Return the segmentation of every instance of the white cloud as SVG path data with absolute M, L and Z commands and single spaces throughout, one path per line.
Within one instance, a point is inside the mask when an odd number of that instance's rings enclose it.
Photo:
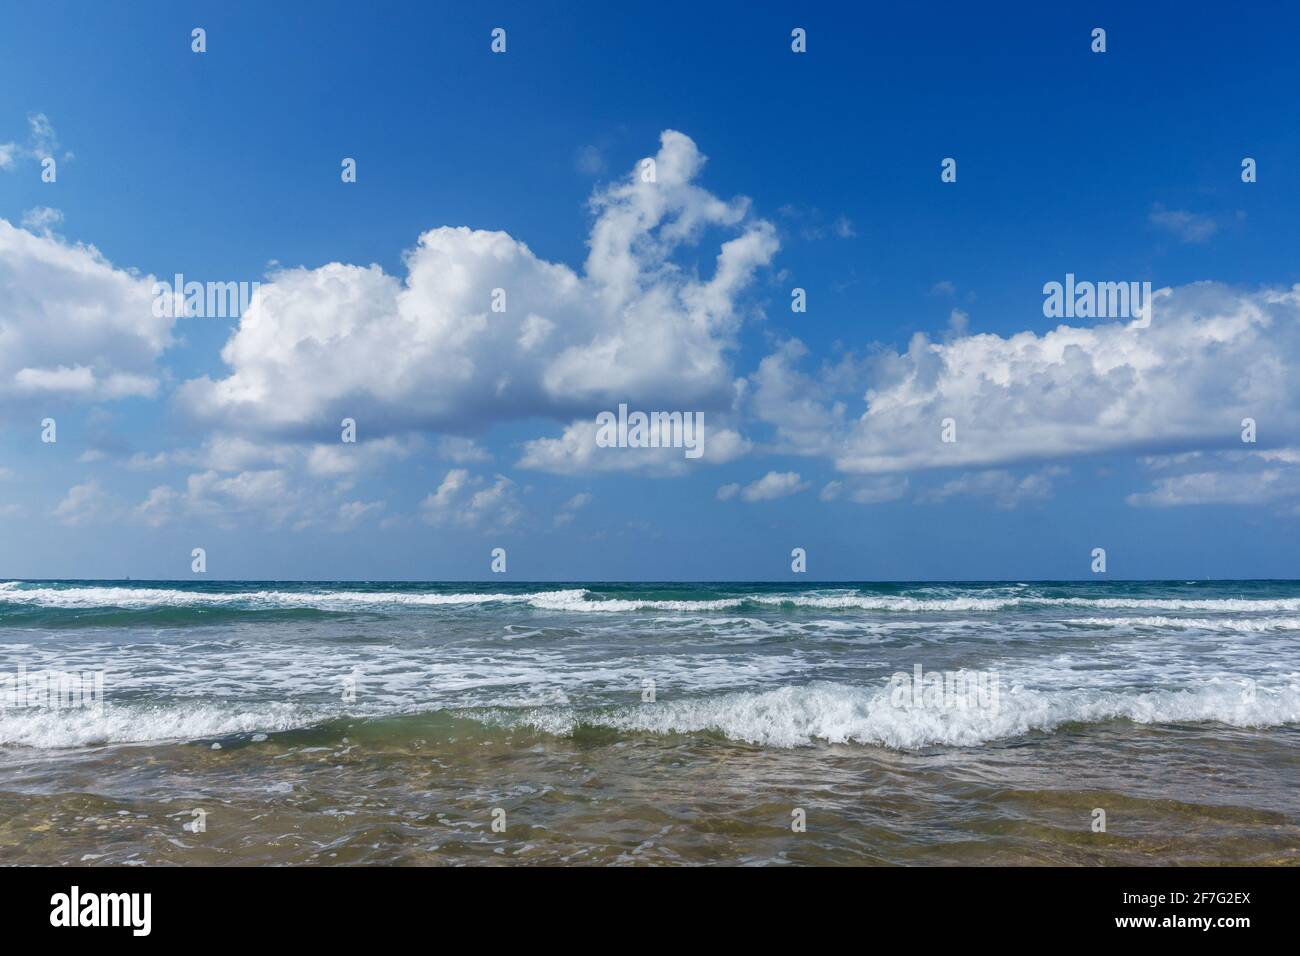
M 514 525 L 523 516 L 523 509 L 519 501 L 514 482 L 502 475 L 497 474 L 489 485 L 482 476 L 473 476 L 465 469 L 451 469 L 436 491 L 428 495 L 420 504 L 421 515 L 426 522 L 433 525 L 451 524 L 466 528 L 500 529 Z
M 268 276 L 221 355 L 232 370 L 226 378 L 191 380 L 179 392 L 188 410 L 233 431 L 309 435 L 332 426 L 342 417 L 354 417 L 377 435 L 424 429 L 462 433 L 503 421 L 541 416 L 566 421 L 629 401 L 646 408 L 725 409 L 733 399 L 730 354 L 743 315 L 738 299 L 778 247 L 771 224 L 750 217 L 747 200 L 722 201 L 693 183 L 705 161 L 689 137 L 667 130 L 656 158 L 657 182 L 646 184 L 636 172 L 594 195 L 590 251 L 583 274 L 538 258 L 526 245 L 504 233 L 445 227 L 428 230 L 406 257 L 406 279 L 389 276 L 380 267 L 333 263 L 314 269 L 287 269 Z M 676 257 L 698 243 L 706 228 L 727 231 L 709 276 L 702 277 Z M 490 311 L 495 287 L 507 290 L 507 312 Z
M 1151 224 L 1170 233 L 1184 243 L 1204 243 L 1218 231 L 1218 223 L 1211 217 L 1183 210 L 1170 210 L 1157 203 L 1149 213 L 1148 219 Z
M 909 486 L 909 480 L 906 476 L 884 475 L 862 478 L 850 483 L 848 487 L 848 496 L 851 501 L 858 504 L 870 504 L 881 503 L 900 499 L 905 495 Z
M 804 240 L 817 241 L 832 237 L 843 239 L 854 238 L 857 234 L 853 222 L 844 214 L 838 215 L 828 226 L 820 209 L 792 204 L 785 204 L 778 209 L 779 213 L 797 225 L 798 235 Z
M 295 456 L 295 449 L 282 443 L 261 443 L 237 436 L 219 435 L 211 436 L 200 448 L 181 451 L 174 456 L 179 463 L 221 472 L 260 470 L 287 465 Z
M 798 352 L 787 347 L 766 359 L 758 372 L 752 405 L 787 444 L 832 457 L 840 471 L 885 473 L 950 466 L 981 467 L 1030 460 L 1164 447 L 1172 453 L 1236 441 L 1243 417 L 1266 421 L 1273 441 L 1292 441 L 1300 430 L 1300 395 L 1293 371 L 1300 358 L 1300 288 L 1239 293 L 1214 283 L 1196 283 L 1158 296 L 1151 325 L 1104 324 L 1086 328 L 1061 326 L 1041 334 L 1028 330 L 1008 338 L 984 333 L 937 343 L 917 334 L 905 353 L 885 352 L 864 366 L 866 412 L 845 423 L 827 376 L 808 377 L 792 367 Z M 941 421 L 955 419 L 957 442 L 941 442 Z
M 457 464 L 481 463 L 492 459 L 492 455 L 485 449 L 479 446 L 474 440 L 462 437 L 452 436 L 445 436 L 439 440 L 439 451 L 441 456 Z
M 21 224 L 24 229 L 41 235 L 48 236 L 52 235 L 53 229 L 63 222 L 64 216 L 60 210 L 50 207 L 38 206 L 24 212 L 22 217 Z
M 245 471 L 229 477 L 207 472 L 190 476 L 187 482 L 187 496 L 195 509 L 229 515 L 267 516 L 273 528 L 286 522 L 297 506 L 297 494 L 290 486 L 286 473 L 276 468 L 258 471 Z
M 143 523 L 155 527 L 160 527 L 176 518 L 183 508 L 183 494 L 168 486 L 157 486 L 150 491 L 145 500 L 135 507 L 134 516 Z
M 1252 457 L 1271 462 L 1276 462 L 1291 465 L 1300 465 L 1300 448 L 1276 448 L 1274 449 L 1263 449 L 1249 453 Z
M 40 112 L 27 114 L 28 134 L 25 143 L 10 142 L 0 144 L 0 170 L 9 170 L 15 168 L 19 158 L 29 159 L 39 162 L 48 157 L 52 157 L 59 150 L 59 143 L 54 127 L 46 115 Z M 63 153 L 62 162 L 73 158 L 71 153 Z
M 772 450 L 787 454 L 831 456 L 848 426 L 846 403 L 836 397 L 838 393 L 859 387 L 860 373 L 849 356 L 836 367 L 823 366 L 814 376 L 798 371 L 797 364 L 809 354 L 802 342 L 792 339 L 782 343 L 775 352 L 764 358 L 748 381 L 748 410 L 761 421 L 771 424 L 776 431 Z
M 33 157 L 40 159 L 54 154 L 60 148 L 57 135 L 49 118 L 43 113 L 36 112 L 28 114 L 29 134 L 29 149 Z
M 559 527 L 571 523 L 581 509 L 591 502 L 592 494 L 584 492 L 575 495 L 566 502 L 558 511 L 554 519 L 554 526 Z
M 1200 450 L 1171 455 L 1163 455 L 1143 456 L 1139 458 L 1139 462 L 1145 467 L 1153 469 L 1164 469 L 1180 467 L 1201 458 L 1204 454 Z
M 1052 495 L 1052 479 L 1065 473 L 1066 469 L 1053 466 L 1018 478 L 1006 470 L 991 470 L 964 474 L 918 496 L 918 501 L 922 503 L 938 503 L 953 497 L 975 497 L 991 498 L 1000 509 L 1012 509 L 1025 502 L 1043 500 Z
M 852 502 L 860 504 L 874 504 L 897 500 L 904 496 L 909 486 L 909 479 L 905 476 L 884 475 L 859 479 L 849 483 L 838 480 L 829 481 L 818 494 L 822 502 L 831 502 L 839 499 L 846 494 Z
M 771 471 L 743 488 L 738 489 L 741 500 L 751 503 L 774 500 L 798 493 L 810 487 L 810 482 L 801 481 L 801 476 L 795 472 L 781 472 Z M 719 489 L 718 496 L 719 500 L 727 500 L 737 494 L 737 485 L 729 485 Z
M 152 277 L 142 278 L 113 267 L 93 246 L 69 245 L 51 236 L 37 236 L 0 219 L 0 384 L 0 404 L 57 398 L 96 401 L 154 395 L 160 383 L 155 361 L 171 341 L 172 319 L 152 315 Z
M 214 470 L 190 474 L 183 491 L 167 486 L 156 486 L 134 511 L 135 517 L 146 524 L 157 527 L 181 518 L 202 519 L 227 528 L 243 523 L 279 528 L 293 521 L 294 527 L 303 527 L 315 523 L 310 504 L 292 485 L 286 472 L 279 469 L 243 471 L 233 475 L 224 475 Z
M 559 438 L 540 438 L 526 441 L 518 467 L 562 474 L 582 474 L 596 472 L 637 472 L 662 476 L 686 474 L 690 468 L 703 464 L 722 464 L 736 459 L 750 452 L 751 443 L 733 429 L 710 427 L 707 415 L 703 431 L 703 453 L 696 459 L 685 459 L 685 448 L 661 447 L 600 447 L 596 441 L 599 427 L 594 419 L 571 422 Z M 660 434 L 660 440 L 664 440 L 662 420 L 657 418 L 650 426 L 651 434 Z
M 1147 458 L 1142 463 L 1156 471 L 1197 468 L 1172 475 L 1165 474 L 1154 481 L 1149 491 L 1130 494 L 1125 498 L 1128 504 L 1139 507 L 1170 507 L 1214 504 L 1258 505 L 1291 498 L 1300 498 L 1300 447 L 1283 447 L 1271 449 L 1221 451 L 1211 456 L 1196 454 Z
M 331 444 L 318 444 L 311 446 L 306 453 L 306 468 L 310 474 L 318 477 L 345 476 L 372 469 L 377 469 L 387 462 L 406 458 L 412 453 L 412 443 L 390 436 L 351 443 L 336 442 Z
M 383 501 L 366 502 L 360 501 L 349 501 L 339 506 L 336 530 L 344 530 L 354 528 L 363 521 L 367 515 L 377 515 L 385 509 L 387 503 Z
M 955 307 L 950 313 L 949 323 L 947 333 L 948 339 L 958 339 L 964 337 L 968 334 L 969 326 L 969 315 L 964 311 Z
M 169 462 L 169 456 L 164 452 L 159 452 L 152 454 L 137 451 L 126 460 L 125 465 L 129 470 L 142 471 L 154 470 L 165 467 Z M 81 457 L 85 459 L 85 454 Z
M 111 509 L 109 497 L 97 480 L 92 480 L 71 487 L 65 497 L 53 510 L 53 515 L 60 523 L 71 526 L 83 525 L 107 517 Z
M 1277 469 L 1271 469 L 1247 475 L 1231 472 L 1204 472 L 1159 479 L 1151 492 L 1130 494 L 1126 499 L 1127 503 L 1137 506 L 1164 507 L 1209 504 L 1232 504 L 1247 505 L 1264 503 L 1284 495 L 1297 493 L 1296 476 Z

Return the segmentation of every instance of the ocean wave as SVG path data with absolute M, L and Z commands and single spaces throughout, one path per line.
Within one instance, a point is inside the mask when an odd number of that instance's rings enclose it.
M 1096 617 L 1065 619 L 1060 622 L 1065 625 L 1101 627 L 1140 627 L 1251 633 L 1300 630 L 1300 617 L 1226 618 L 1193 618 L 1158 616 L 1136 617 Z
M 176 589 L 89 586 L 68 588 L 18 587 L 18 582 L 0 583 L 0 603 L 74 609 L 103 607 L 136 608 L 238 604 L 265 607 L 283 606 L 329 608 L 356 606 L 445 606 L 497 603 L 518 603 L 544 610 L 575 612 L 620 613 L 639 611 L 677 611 L 700 612 L 731 610 L 746 606 L 785 606 L 824 609 L 899 610 L 995 610 L 1010 603 L 1004 599 L 963 598 L 921 599 L 902 597 L 874 597 L 855 594 L 824 596 L 792 594 L 782 595 L 746 595 L 708 600 L 681 600 L 600 598 L 586 588 L 514 593 L 498 592 L 441 593 L 393 591 L 323 591 L 319 592 L 268 590 L 238 592 L 219 592 Z
M 584 593 L 580 590 L 525 593 L 454 593 L 335 591 L 311 592 L 262 590 L 242 592 L 219 592 L 156 588 L 105 587 L 47 588 L 15 588 L 12 583 L 0 586 L 0 604 L 22 604 L 53 608 L 75 609 L 109 607 L 140 609 L 159 607 L 179 607 L 213 605 L 249 605 L 255 607 L 309 607 L 325 609 L 367 606 L 416 605 L 420 606 L 465 605 L 492 603 L 518 603 L 551 598 L 562 602 Z
M 1079 606 L 1121 610 L 1176 610 L 1226 612 L 1300 612 L 1300 598 L 1267 599 L 1225 598 L 1221 599 L 1159 598 L 1025 598 L 1020 602 L 1031 605 L 1054 606 Z
M 404 704 L 347 713 L 335 706 L 272 702 L 239 704 L 207 701 L 103 705 L 102 709 L 0 708 L 0 745 L 49 749 L 204 740 L 257 732 L 270 733 L 309 728 L 346 715 L 362 720 L 440 712 L 498 726 L 533 729 L 557 736 L 570 736 L 584 726 L 630 733 L 673 734 L 715 733 L 736 741 L 781 748 L 807 746 L 818 742 L 882 746 L 901 751 L 936 746 L 971 747 L 1036 732 L 1051 732 L 1066 724 L 1126 720 L 1142 724 L 1215 722 L 1241 728 L 1267 728 L 1300 723 L 1300 685 L 1271 688 L 1220 678 L 1182 689 L 1144 691 L 1001 689 L 994 707 L 928 707 L 894 702 L 889 686 L 866 687 L 826 682 L 756 691 L 731 691 L 690 699 L 586 710 L 568 705 L 513 707 L 456 707 Z
M 1121 610 L 1191 610 L 1233 612 L 1273 612 L 1300 611 L 1300 599 L 1209 599 L 997 597 L 918 598 L 903 596 L 874 596 L 851 593 L 840 595 L 814 595 L 796 594 L 754 595 L 712 600 L 591 599 L 588 592 L 543 592 L 528 599 L 534 606 L 570 611 L 619 612 L 646 610 L 708 611 L 731 609 L 744 606 L 770 606 L 827 610 L 858 610 L 892 612 L 988 612 L 1025 607 L 1064 607 L 1073 606 Z
M 920 611 L 958 612 L 963 611 L 990 611 L 1015 605 L 1015 599 L 962 598 L 924 599 L 896 596 L 872 596 L 853 594 L 821 596 L 815 595 L 750 595 L 708 600 L 683 600 L 592 598 L 589 592 L 571 592 L 551 592 L 531 597 L 529 603 L 536 607 L 564 611 L 610 613 L 644 611 L 673 611 L 696 612 L 729 610 L 750 606 L 805 608 L 824 610 Z
M 1068 723 L 1093 723 L 1121 719 L 1143 724 L 1216 722 L 1243 728 L 1267 728 L 1300 722 L 1300 687 L 1248 690 L 1246 682 L 1214 681 L 1191 689 L 1121 692 L 1087 690 L 1045 691 L 1016 688 L 1000 694 L 997 708 L 941 708 L 895 705 L 888 690 L 826 683 L 641 705 L 595 714 L 566 709 L 540 709 L 505 720 L 565 737 L 584 725 L 629 732 L 664 734 L 717 733 L 735 741 L 786 748 L 820 743 L 877 745 L 900 750 L 915 750 L 938 745 L 968 747 L 1039 731 L 1050 732 Z
M 264 590 L 234 592 L 115 586 L 42 587 L 0 581 L 0 605 L 24 605 L 58 609 L 187 607 L 240 605 L 252 609 L 281 608 L 309 608 L 343 610 L 367 607 L 425 607 L 518 604 L 541 610 L 600 614 L 658 611 L 709 613 L 747 608 L 777 608 L 915 613 L 993 612 L 1017 608 L 1074 607 L 1108 610 L 1268 613 L 1300 612 L 1300 598 L 1247 599 L 1243 598 L 1053 597 L 1008 595 L 995 597 L 963 596 L 927 597 L 864 594 L 859 592 L 746 594 L 709 599 L 676 599 L 604 597 L 584 587 L 524 592 L 473 592 L 369 591 L 347 590 L 302 591 Z
M 320 709 L 280 703 L 241 706 L 212 703 L 169 704 L 151 705 L 104 705 L 100 708 L 0 708 L 0 744 L 48 749 L 193 740 L 256 732 L 274 732 L 308 727 L 331 716 Z

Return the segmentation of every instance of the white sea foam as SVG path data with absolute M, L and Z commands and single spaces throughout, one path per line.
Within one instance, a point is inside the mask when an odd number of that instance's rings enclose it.
M 1136 617 L 1096 617 L 1065 619 L 1061 623 L 1067 625 L 1103 627 L 1139 627 L 1253 633 L 1300 630 L 1300 617 L 1224 618 L 1193 618 L 1158 616 Z
M 321 710 L 280 703 L 226 705 L 211 703 L 185 703 L 144 706 L 106 706 L 99 715 L 86 710 L 37 708 L 0 708 L 0 745 L 16 745 L 39 748 L 63 748 L 165 741 L 185 741 L 258 731 L 273 732 L 310 726 L 327 717 Z
M 892 595 L 867 595 L 852 591 L 823 594 L 752 594 L 705 600 L 685 600 L 599 597 L 581 588 L 512 593 L 498 592 L 439 593 L 407 591 L 285 591 L 269 590 L 230 592 L 196 591 L 183 589 L 93 586 L 59 588 L 26 586 L 19 582 L 0 582 L 0 604 L 24 604 L 56 608 L 114 607 L 136 609 L 214 605 L 246 605 L 254 608 L 301 607 L 332 609 L 367 606 L 452 606 L 496 603 L 523 604 L 542 610 L 599 613 L 623 613 L 641 611 L 713 612 L 749 605 L 819 609 L 915 613 L 990 612 L 1020 607 L 1082 607 L 1119 610 L 1237 612 L 1258 613 L 1300 612 L 1300 598 L 1269 599 L 1111 598 L 984 597 L 964 596 L 926 598 Z
M 535 600 L 567 601 L 576 599 L 586 592 L 578 590 L 509 594 L 505 593 L 442 593 L 335 591 L 311 592 L 283 591 L 216 592 L 173 589 L 115 587 L 17 588 L 11 582 L 0 589 L 0 603 L 25 604 L 57 608 L 79 608 L 110 607 L 136 609 L 214 605 L 251 605 L 255 607 L 312 607 L 325 609 L 358 605 L 408 605 L 431 606 L 494 603 L 525 603 Z
M 1025 598 L 1021 603 L 1032 605 L 1055 606 L 1067 606 L 1074 605 L 1104 609 L 1141 610 L 1183 610 L 1219 612 L 1300 612 L 1300 598 L 1274 599 L 1206 599 L 1108 598 Z
M 601 714 L 578 714 L 566 709 L 530 713 L 523 721 L 547 732 L 567 734 L 580 722 L 626 731 L 664 734 L 714 732 L 735 740 L 776 747 L 806 746 L 815 742 L 871 744 L 909 751 L 935 745 L 974 746 L 1035 731 L 1051 731 L 1067 723 L 1123 719 L 1143 724 L 1217 722 L 1244 728 L 1272 727 L 1300 722 L 1300 686 L 1249 691 L 1243 682 L 1213 681 L 1189 689 L 1136 692 L 1083 690 L 1047 691 L 1016 688 L 1002 694 L 997 709 L 944 709 L 895 706 L 887 690 L 826 683 L 756 692 L 742 692 L 622 708 Z
M 1130 691 L 1087 688 L 1048 691 L 1014 686 L 1001 692 L 997 708 L 932 708 L 897 705 L 884 685 L 866 687 L 825 682 L 763 690 L 716 693 L 696 698 L 591 710 L 562 704 L 505 710 L 495 707 L 454 708 L 492 723 L 531 727 L 564 737 L 583 724 L 630 732 L 664 734 L 718 733 L 734 740 L 775 747 L 807 746 L 816 742 L 868 744 L 909 751 L 934 745 L 975 746 L 1036 731 L 1050 732 L 1064 724 L 1123 719 L 1143 724 L 1216 722 L 1242 728 L 1265 728 L 1300 723 L 1300 684 L 1269 688 L 1232 680 L 1208 680 L 1184 689 Z M 15 708 L 0 710 L 0 745 L 55 748 L 207 739 L 235 734 L 275 732 L 307 727 L 344 714 L 337 707 L 276 702 L 247 703 L 197 702 L 107 706 L 100 715 L 88 711 Z M 391 705 L 353 715 L 377 717 L 448 709 L 431 703 L 419 705 Z

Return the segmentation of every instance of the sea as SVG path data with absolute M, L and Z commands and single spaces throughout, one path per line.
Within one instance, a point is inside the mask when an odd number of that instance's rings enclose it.
M 0 864 L 209 865 L 1294 865 L 1300 862 L 1300 581 L 778 583 L 0 581 Z

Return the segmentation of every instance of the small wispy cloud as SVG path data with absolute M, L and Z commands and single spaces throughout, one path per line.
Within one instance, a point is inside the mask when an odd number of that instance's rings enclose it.
M 572 522 L 579 511 L 592 501 L 592 494 L 584 492 L 573 496 L 560 508 L 554 518 L 554 527 L 561 527 Z
M 1157 203 L 1152 208 L 1148 216 L 1148 220 L 1150 224 L 1171 234 L 1184 243 L 1200 243 L 1208 241 L 1219 229 L 1218 222 L 1212 217 L 1184 210 L 1168 209 Z
M 997 469 L 966 473 L 918 496 L 917 503 L 940 503 L 954 497 L 991 498 L 999 509 L 1009 510 L 1029 501 L 1044 500 L 1052 496 L 1053 488 L 1053 479 L 1067 473 L 1068 469 L 1060 466 L 1051 466 L 1018 478 L 1007 470 Z
M 798 472 L 771 472 L 743 487 L 735 483 L 725 485 L 718 489 L 717 498 L 723 501 L 730 500 L 738 495 L 743 500 L 750 503 L 774 500 L 792 495 L 807 489 L 811 483 L 802 480 Z
M 600 149 L 593 145 L 584 145 L 576 151 L 574 163 L 577 170 L 586 175 L 598 175 L 606 171 L 607 165 L 604 157 Z
M 37 206 L 24 212 L 21 221 L 22 227 L 36 234 L 48 236 L 52 235 L 54 229 L 63 222 L 64 216 L 60 210 L 51 207 Z
M 31 159 L 38 162 L 48 157 L 53 157 L 61 147 L 55 129 L 45 113 L 32 113 L 27 116 L 28 126 L 28 135 L 24 143 L 13 141 L 0 144 L 0 169 L 6 170 L 15 169 L 18 159 Z M 62 162 L 74 158 L 70 152 L 66 152 L 61 157 Z

